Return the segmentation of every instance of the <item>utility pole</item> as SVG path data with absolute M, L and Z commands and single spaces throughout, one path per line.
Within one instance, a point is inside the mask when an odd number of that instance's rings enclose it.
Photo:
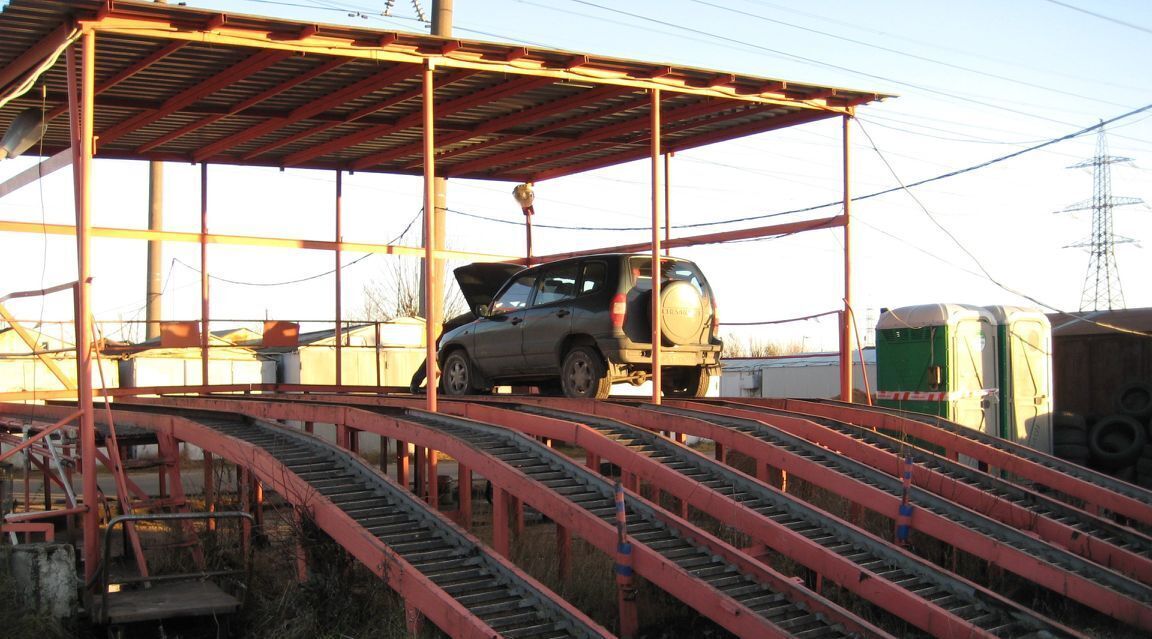
M 160 322 L 162 315 L 162 269 L 163 255 L 162 242 L 158 240 L 149 240 L 147 250 L 146 310 L 145 340 L 160 337 Z M 163 229 L 163 162 L 153 160 L 149 162 L 149 194 L 148 227 L 149 231 L 159 231 Z M 167 4 L 167 0 L 154 0 L 158 4 Z
M 1080 311 L 1109 310 L 1126 308 L 1117 266 L 1115 264 L 1114 245 L 1134 242 L 1129 238 L 1116 236 L 1113 231 L 1113 207 L 1143 203 L 1140 198 L 1113 196 L 1111 192 L 1110 166 L 1115 163 L 1132 162 L 1131 158 L 1108 155 L 1105 132 L 1102 123 L 1099 130 L 1095 156 L 1067 168 L 1093 168 L 1093 194 L 1091 199 L 1067 207 L 1060 212 L 1092 210 L 1092 230 L 1089 238 L 1065 247 L 1087 248 L 1090 256 L 1081 296 Z
M 445 247 L 446 223 L 447 179 L 438 175 L 434 180 L 434 204 L 436 211 L 434 218 L 433 238 L 428 238 L 422 234 L 422 245 L 430 241 L 435 251 Z M 439 284 L 431 300 L 426 298 L 425 273 L 421 260 L 419 295 L 419 312 L 422 317 L 429 318 L 432 306 L 442 311 L 443 284 L 445 277 L 445 266 L 441 260 L 434 260 L 433 270 L 434 278 Z M 431 34 L 436 36 L 451 37 L 453 4 L 452 0 L 433 0 L 432 11 Z M 435 315 L 442 318 L 441 312 Z

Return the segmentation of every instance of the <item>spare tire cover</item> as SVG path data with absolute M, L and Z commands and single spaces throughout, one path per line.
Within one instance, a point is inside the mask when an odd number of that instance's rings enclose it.
M 702 297 L 699 291 L 689 282 L 678 280 L 665 283 L 661 290 L 661 334 L 671 345 L 697 343 L 704 325 L 705 319 L 702 307 Z

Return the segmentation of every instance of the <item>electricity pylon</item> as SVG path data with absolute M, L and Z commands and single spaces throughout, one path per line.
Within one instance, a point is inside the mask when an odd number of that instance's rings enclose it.
M 1090 255 L 1088 267 L 1082 290 L 1080 311 L 1108 310 L 1125 308 L 1124 298 L 1114 254 L 1114 245 L 1135 242 L 1130 238 L 1116 236 L 1113 231 L 1113 207 L 1143 203 L 1141 198 L 1112 196 L 1110 166 L 1115 163 L 1130 162 L 1131 158 L 1108 155 L 1105 131 L 1101 124 L 1098 135 L 1096 154 L 1092 158 L 1068 167 L 1073 169 L 1091 167 L 1093 171 L 1093 198 L 1066 207 L 1061 212 L 1092 210 L 1092 230 L 1089 238 L 1065 247 L 1086 248 Z

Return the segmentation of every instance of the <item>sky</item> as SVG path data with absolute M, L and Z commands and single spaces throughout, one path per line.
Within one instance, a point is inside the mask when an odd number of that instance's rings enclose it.
M 1058 213 L 1092 197 L 1092 171 L 1067 168 L 1096 154 L 1096 131 L 919 186 L 899 188 L 987 163 L 1107 121 L 1108 152 L 1133 161 L 1112 165 L 1112 194 L 1152 201 L 1152 109 L 1121 118 L 1152 103 L 1152 3 L 1143 0 L 857 1 L 665 0 L 454 0 L 454 36 L 691 66 L 898 95 L 860 108 L 850 130 L 851 190 L 856 197 L 896 189 L 852 203 L 853 299 L 861 336 L 866 336 L 882 308 L 942 302 L 1079 310 L 1089 255 L 1076 245 L 1090 235 L 1091 211 Z M 670 165 L 673 226 L 760 217 L 825 204 L 834 205 L 811 212 L 718 225 L 708 230 L 732 229 L 836 214 L 841 193 L 841 123 L 834 119 L 678 153 Z M 674 251 L 699 263 L 715 290 L 724 323 L 768 322 L 837 310 L 843 303 L 842 232 L 837 228 L 781 238 Z M 214 319 L 305 319 L 305 330 L 321 328 L 335 315 L 331 253 L 212 247 L 210 251 Z M 649 232 L 612 230 L 646 225 L 650 215 L 649 163 L 637 162 L 537 184 L 533 241 L 536 254 L 645 241 Z M 334 175 L 324 171 L 209 167 L 209 232 L 331 239 Z M 419 178 L 358 174 L 344 177 L 344 240 L 351 242 L 401 242 L 417 246 L 422 187 Z M 523 218 L 511 195 L 512 183 L 451 179 L 448 192 L 448 248 L 488 253 L 523 254 Z M 187 0 L 189 7 L 426 33 L 431 0 Z M 99 240 L 94 244 L 94 308 L 99 321 L 143 319 L 145 250 L 142 242 Z M 25 234 L 1 234 L 0 245 L 7 265 L 0 294 L 55 285 L 75 277 L 73 240 Z M 1114 209 L 1115 234 L 1135 241 L 1116 245 L 1115 260 L 1127 307 L 1151 307 L 1152 206 L 1140 204 Z M 144 228 L 147 223 L 147 165 L 105 160 L 96 167 L 95 225 Z M 73 223 L 70 178 L 63 172 L 0 200 L 0 219 Z M 199 318 L 198 246 L 172 244 L 165 247 L 165 320 Z M 165 229 L 197 231 L 199 223 L 199 166 L 167 164 L 165 178 Z M 798 343 L 808 351 L 837 348 L 834 319 L 765 326 L 725 326 L 725 335 Z M 388 280 L 390 257 L 345 254 L 343 315 L 355 320 L 367 285 Z M 36 320 L 69 319 L 69 299 L 9 303 L 18 317 Z M 1 180 L 35 161 L 27 157 L 0 162 Z

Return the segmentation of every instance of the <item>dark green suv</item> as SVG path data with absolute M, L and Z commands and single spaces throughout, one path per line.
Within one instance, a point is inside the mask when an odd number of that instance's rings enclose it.
M 605 254 L 566 259 L 525 269 L 507 264 L 475 264 L 455 269 L 456 279 L 477 318 L 442 335 L 439 348 L 442 391 L 449 396 L 485 392 L 500 384 L 535 385 L 548 392 L 587 398 L 607 398 L 613 383 L 628 382 L 639 386 L 651 376 L 651 256 L 632 254 Z M 660 259 L 662 321 L 661 334 L 662 392 L 667 396 L 700 397 L 706 392 L 711 376 L 719 373 L 719 357 L 722 345 L 717 336 L 716 303 L 707 281 L 693 261 L 668 257 Z

